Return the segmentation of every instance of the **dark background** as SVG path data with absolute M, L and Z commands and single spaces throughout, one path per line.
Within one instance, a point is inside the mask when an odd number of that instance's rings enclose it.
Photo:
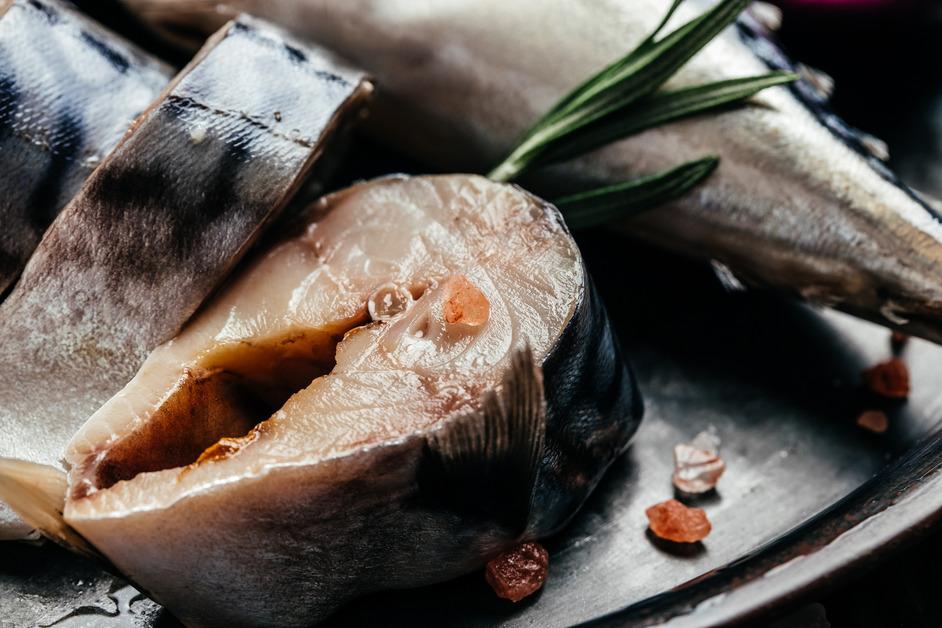
M 889 143 L 891 163 L 908 183 L 921 190 L 942 198 L 942 8 L 931 0 L 889 0 L 853 3 L 849 1 L 835 5 L 807 0 L 781 0 L 786 11 L 779 39 L 792 56 L 831 75 L 836 82 L 832 105 L 849 122 Z M 902 553 L 824 591 L 798 608 L 787 609 L 761 623 L 782 628 L 810 626 L 912 627 L 942 625 L 942 594 L 937 589 L 942 580 L 942 530 L 906 549 Z M 80 0 L 75 3 L 111 28 L 128 34 L 145 47 L 180 65 L 186 60 L 186 55 L 169 47 L 135 25 L 115 1 Z

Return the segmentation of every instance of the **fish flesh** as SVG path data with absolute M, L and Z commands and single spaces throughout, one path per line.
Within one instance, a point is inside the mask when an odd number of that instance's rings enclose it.
M 59 462 L 66 444 L 86 419 L 129 381 L 153 348 L 174 336 L 288 202 L 344 120 L 355 118 L 372 89 L 361 73 L 338 64 L 321 50 L 286 39 L 279 30 L 249 18 L 241 18 L 224 26 L 137 121 L 52 224 L 0 310 L 0 416 L 0 456 L 53 465 Z M 31 530 L 8 509 L 0 507 L 0 538 L 21 538 Z
M 545 537 L 567 522 L 628 442 L 642 415 L 641 400 L 574 243 L 556 209 L 519 188 L 470 175 L 378 178 L 331 195 L 316 203 L 291 235 L 260 254 L 171 341 L 154 350 L 132 381 L 91 417 L 67 447 L 70 486 L 64 519 L 112 563 L 188 625 L 311 625 L 354 597 L 380 589 L 414 587 L 452 578 L 474 569 L 521 540 Z
M 0 300 L 11 287 L 50 223 L 107 153 L 115 146 L 131 122 L 148 106 L 173 76 L 171 68 L 55 0 L 0 0 L 0 226 Z
M 747 108 L 691 119 L 648 131 L 577 160 L 541 171 L 525 180 L 527 187 L 550 199 L 558 193 L 621 181 L 712 153 L 722 158 L 718 171 L 696 190 L 665 208 L 622 221 L 616 228 L 681 253 L 720 262 L 746 285 L 770 287 L 942 342 L 942 214 L 899 182 L 880 160 L 879 143 L 849 128 L 830 112 L 813 84 L 805 80 L 792 88 L 780 87 L 761 92 Z M 439 168 L 483 171 L 497 164 L 531 124 L 564 94 L 648 37 L 673 0 L 446 0 L 432 3 L 407 0 L 231 0 L 223 4 L 207 0 L 123 0 L 156 28 L 179 33 L 205 29 L 231 11 L 248 11 L 280 23 L 336 51 L 375 75 L 380 86 L 372 128 L 378 136 Z M 745 21 L 711 43 L 667 84 L 668 89 L 763 73 L 791 63 L 759 29 Z M 681 6 L 671 24 L 690 19 L 711 3 L 691 0 Z

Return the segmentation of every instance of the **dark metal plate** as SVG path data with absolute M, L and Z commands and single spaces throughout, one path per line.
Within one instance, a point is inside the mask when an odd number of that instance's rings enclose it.
M 706 625 L 757 611 L 867 557 L 906 530 L 932 519 L 942 504 L 941 445 L 917 445 L 934 428 L 942 410 L 942 349 L 916 340 L 904 352 L 913 370 L 913 398 L 906 404 L 885 407 L 893 419 L 890 432 L 878 438 L 853 424 L 859 410 L 879 406 L 860 386 L 860 370 L 891 354 L 887 330 L 760 293 L 726 291 L 706 268 L 639 247 L 628 251 L 620 239 L 593 232 L 580 241 L 624 344 L 633 359 L 647 397 L 647 419 L 628 453 L 616 464 L 571 527 L 547 544 L 552 556 L 551 576 L 542 594 L 517 606 L 495 600 L 479 574 L 427 589 L 382 594 L 362 600 L 338 614 L 332 626 L 372 624 L 562 626 L 597 619 L 630 607 L 605 622 L 648 623 L 680 615 L 693 625 Z M 0 615 L 13 626 L 48 624 L 69 615 L 67 626 L 98 625 L 123 604 L 125 625 L 154 626 L 160 617 L 155 604 L 134 597 L 123 582 L 55 549 L 5 545 L 0 563 Z M 715 526 L 705 543 L 681 553 L 653 542 L 646 534 L 645 507 L 672 495 L 670 481 L 672 445 L 712 426 L 720 433 L 728 469 L 716 494 L 701 501 Z
M 552 558 L 551 577 L 540 597 L 515 607 L 494 599 L 479 574 L 429 590 L 383 594 L 361 602 L 338 616 L 335 625 L 375 624 L 565 626 L 600 618 L 629 607 L 601 623 L 655 623 L 682 615 L 692 625 L 711 625 L 754 612 L 864 556 L 942 505 L 942 495 L 911 508 L 899 498 L 910 489 L 922 492 L 920 472 L 934 468 L 933 449 L 910 448 L 932 429 L 939 414 L 942 349 L 916 341 L 905 352 L 914 374 L 914 395 L 908 404 L 887 408 L 894 427 L 879 438 L 854 426 L 858 411 L 874 405 L 860 385 L 860 370 L 891 354 L 887 331 L 837 314 L 821 313 L 762 294 L 725 292 L 705 268 L 684 264 L 642 249 L 627 254 L 617 240 L 596 234 L 581 242 L 626 347 L 632 356 L 649 403 L 646 421 L 628 454 L 611 471 L 603 484 L 568 530 L 548 545 Z M 716 495 L 701 501 L 715 526 L 706 542 L 681 553 L 655 543 L 645 533 L 645 507 L 670 497 L 671 452 L 673 445 L 713 425 L 724 440 L 723 454 L 729 466 Z M 812 518 L 866 483 L 860 494 L 819 520 Z M 901 471 L 884 472 L 894 461 L 903 463 Z M 887 514 L 871 519 L 896 501 L 901 501 Z M 698 577 L 699 582 L 668 593 Z M 864 527 L 840 536 L 859 523 Z

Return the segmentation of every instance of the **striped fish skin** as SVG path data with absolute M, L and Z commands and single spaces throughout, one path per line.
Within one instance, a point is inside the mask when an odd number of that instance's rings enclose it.
M 118 142 L 132 121 L 143 112 L 174 75 L 169 67 L 55 0 L 6 0 L 0 5 L 0 201 L 0 299 L 14 282 L 48 226 L 98 164 Z
M 372 89 L 360 73 L 335 63 L 326 53 L 283 37 L 280 31 L 255 19 L 243 18 L 226 25 L 135 124 L 50 227 L 9 297 L 0 306 L 0 336 L 11 340 L 0 345 L 0 430 L 0 455 L 57 466 L 66 443 L 87 418 L 131 378 L 151 349 L 175 334 L 288 201 L 328 143 L 336 127 L 357 112 Z M 0 537 L 17 538 L 29 532 L 9 510 L 0 509 Z
M 421 586 L 465 574 L 521 540 L 546 537 L 567 523 L 636 431 L 643 411 L 640 396 L 574 243 L 556 209 L 520 189 L 469 175 L 389 177 L 356 185 L 319 202 L 304 229 L 260 254 L 171 342 L 156 349 L 132 381 L 89 420 L 67 448 L 71 490 L 65 520 L 124 572 L 188 625 L 307 626 L 323 619 L 341 604 L 371 591 Z M 440 308 L 456 275 L 473 284 L 488 304 L 489 315 L 468 325 L 448 323 Z M 388 318 L 370 319 L 369 296 L 390 283 L 410 290 L 415 302 Z M 480 398 L 499 385 L 499 412 Z M 538 368 L 518 362 L 527 345 Z M 260 413 L 245 398 L 266 399 Z M 301 380 L 285 388 L 286 372 Z
M 710 180 L 670 207 L 624 222 L 622 231 L 684 254 L 722 262 L 746 284 L 770 287 L 942 342 L 942 216 L 896 180 L 882 164 L 857 150 L 867 145 L 824 108 L 806 106 L 805 85 L 792 90 L 782 87 L 762 92 L 747 109 L 680 122 L 650 131 L 528 179 L 526 185 L 551 199 L 556 192 L 619 181 L 712 153 L 723 158 L 719 170 Z M 143 17 L 165 30 L 181 26 L 204 29 L 227 10 L 248 10 L 281 22 L 342 54 L 375 74 L 382 88 L 374 132 L 439 167 L 482 170 L 502 159 L 526 127 L 566 92 L 649 35 L 672 0 L 524 0 L 513 2 L 466 0 L 418 3 L 407 0 L 304 0 L 300 2 L 240 0 L 223 4 L 199 0 L 124 0 Z M 692 60 L 667 86 L 676 87 L 767 72 L 766 60 L 782 56 L 768 39 L 732 28 Z M 682 5 L 674 22 L 688 19 L 714 3 L 692 0 Z

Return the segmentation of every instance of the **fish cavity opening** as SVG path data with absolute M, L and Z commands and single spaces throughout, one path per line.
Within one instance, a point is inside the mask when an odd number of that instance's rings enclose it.
M 262 342 L 243 342 L 221 348 L 200 360 L 197 365 L 186 369 L 170 396 L 136 429 L 118 441 L 96 459 L 91 486 L 105 490 L 119 481 L 132 479 L 138 474 L 186 466 L 205 459 L 224 457 L 238 449 L 236 443 L 220 439 L 240 439 L 245 443 L 253 438 L 256 426 L 272 416 L 291 396 L 307 387 L 315 379 L 330 372 L 334 368 L 337 343 L 351 326 L 333 331 L 308 331 Z

